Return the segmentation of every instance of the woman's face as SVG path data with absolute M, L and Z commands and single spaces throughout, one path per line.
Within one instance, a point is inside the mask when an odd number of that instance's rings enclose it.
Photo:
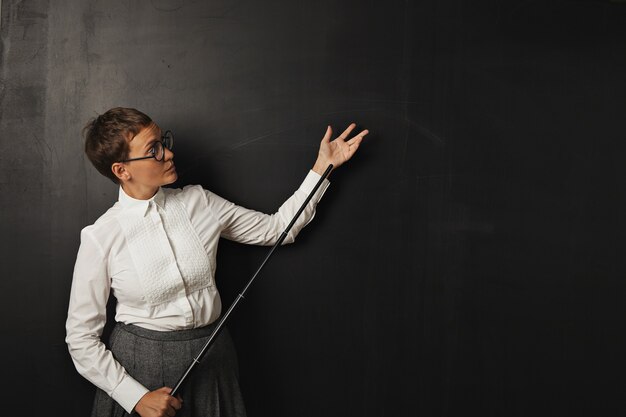
M 177 178 L 177 174 L 173 160 L 174 153 L 165 147 L 163 160 L 158 161 L 154 158 L 132 161 L 124 163 L 126 171 L 130 174 L 130 178 L 127 182 L 132 183 L 132 187 L 148 188 L 152 188 L 173 183 Z M 130 149 L 128 159 L 152 155 L 151 150 L 156 141 L 162 141 L 162 131 L 154 122 L 148 126 L 144 128 L 136 135 L 130 139 L 129 144 Z

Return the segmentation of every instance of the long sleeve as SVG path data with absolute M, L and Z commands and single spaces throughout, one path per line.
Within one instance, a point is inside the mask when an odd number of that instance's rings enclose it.
M 71 356 L 77 370 L 81 375 L 108 394 L 130 414 L 136 404 L 148 390 L 144 386 L 128 375 L 126 371 L 116 360 L 100 339 L 106 320 L 106 306 L 112 284 L 107 271 L 107 264 L 103 251 L 86 228 L 81 233 L 81 242 L 74 270 L 66 327 L 66 341 Z
M 210 191 L 205 190 L 209 210 L 216 215 L 222 228 L 221 236 L 230 240 L 248 244 L 265 245 L 273 245 L 278 239 L 321 177 L 320 175 L 311 170 L 295 193 L 281 205 L 277 212 L 271 215 L 266 214 L 239 206 L 218 196 Z M 320 200 L 329 185 L 329 181 L 325 179 L 302 213 L 292 227 L 283 244 L 292 243 L 302 228 L 306 226 L 314 217 L 316 205 Z

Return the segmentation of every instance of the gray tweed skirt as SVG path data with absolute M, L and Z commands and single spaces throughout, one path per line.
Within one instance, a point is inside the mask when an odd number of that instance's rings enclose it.
M 155 331 L 132 325 L 117 323 L 110 337 L 109 346 L 114 356 L 130 375 L 151 391 L 164 386 L 173 387 L 208 339 L 216 323 L 197 329 L 174 331 Z M 246 417 L 246 412 L 238 381 L 238 366 L 235 348 L 227 329 L 223 327 L 211 347 L 185 383 L 181 394 L 184 402 L 181 410 L 177 411 L 176 417 Z M 122 407 L 103 391 L 97 388 L 91 417 L 116 417 L 129 416 Z

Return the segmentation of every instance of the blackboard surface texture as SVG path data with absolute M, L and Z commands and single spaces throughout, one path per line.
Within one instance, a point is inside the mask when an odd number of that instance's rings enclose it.
M 614 0 L 478 1 L 238 1 L 149 0 L 95 1 L 3 0 L 0 4 L 0 217 L 2 361 L 2 416 L 89 416 L 95 388 L 75 371 L 64 340 L 70 286 L 82 228 L 92 223 L 117 200 L 118 186 L 98 174 L 84 155 L 81 131 L 88 120 L 115 106 L 138 108 L 176 136 L 175 159 L 179 177 L 173 188 L 195 183 L 242 206 L 272 214 L 294 192 L 313 165 L 327 124 L 338 134 L 352 122 L 369 132 L 355 157 L 335 171 L 314 218 L 291 245 L 281 246 L 257 279 L 228 325 L 237 349 L 242 390 L 249 417 L 613 416 L 626 415 L 624 359 L 626 340 L 626 2 Z M 269 249 L 221 240 L 215 278 L 225 307 L 232 303 Z M 115 298 L 110 297 L 109 322 L 113 320 Z

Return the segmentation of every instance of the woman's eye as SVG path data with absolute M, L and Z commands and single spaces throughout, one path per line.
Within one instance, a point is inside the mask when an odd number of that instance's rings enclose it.
M 151 155 L 155 155 L 156 152 L 155 147 L 153 147 L 147 152 Z

